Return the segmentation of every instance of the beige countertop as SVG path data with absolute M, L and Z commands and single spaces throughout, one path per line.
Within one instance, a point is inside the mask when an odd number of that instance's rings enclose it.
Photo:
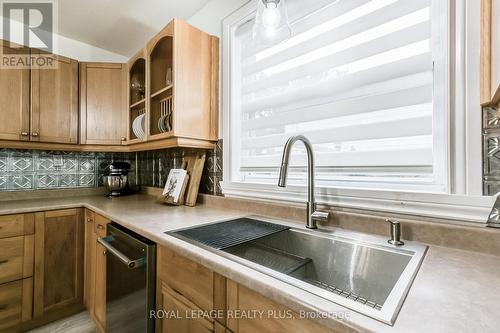
M 500 257 L 438 246 L 430 246 L 421 268 L 403 305 L 394 325 L 390 326 L 335 304 L 201 248 L 165 234 L 166 231 L 248 215 L 249 213 L 230 209 L 213 208 L 203 205 L 192 208 L 183 206 L 178 207 L 166 206 L 158 203 L 151 197 L 144 194 L 126 197 L 110 199 L 99 196 L 89 196 L 22 200 L 16 201 L 0 201 L 0 215 L 80 207 L 86 207 L 158 243 L 172 248 L 187 257 L 260 293 L 297 311 L 307 311 L 316 310 L 332 313 L 347 313 L 347 318 L 341 321 L 333 319 L 320 320 L 322 323 L 340 332 L 351 331 L 348 327 L 365 332 L 490 332 L 497 331 L 500 326 L 500 317 L 497 312 L 500 307 Z

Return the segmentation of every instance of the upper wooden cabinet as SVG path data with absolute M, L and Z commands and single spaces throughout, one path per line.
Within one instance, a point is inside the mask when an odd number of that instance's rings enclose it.
M 0 105 L 1 109 L 0 116 L 0 140 L 13 140 L 28 141 L 30 128 L 30 103 L 29 99 L 30 95 L 30 69 L 8 69 L 0 68 Z M 0 44 L 2 48 L 2 53 L 29 54 L 30 50 L 27 48 L 11 48 L 9 43 L 4 41 L 0 40 Z
M 0 69 L 0 105 L 3 111 L 0 115 L 0 146 L 8 148 L 91 151 L 136 151 L 178 147 L 201 148 L 213 149 L 218 138 L 219 52 L 219 39 L 204 32 L 181 20 L 174 19 L 142 48 L 127 64 L 117 63 L 82 63 L 57 55 L 53 55 L 57 65 L 56 69 Z M 1 43 L 4 50 L 27 54 L 38 54 L 39 51 L 26 48 L 11 49 L 9 43 Z M 143 130 L 134 130 L 134 122 L 137 118 L 136 127 Z
M 32 98 L 31 139 L 33 141 L 60 143 L 77 144 L 78 140 L 78 61 L 60 56 L 54 55 L 53 57 L 57 64 L 55 69 L 32 69 L 31 74 L 31 94 Z M 32 50 L 32 53 L 39 54 L 38 50 Z
M 500 0 L 481 0 L 481 70 L 480 74 L 481 82 L 481 105 L 497 104 L 500 103 L 500 22 Z
M 76 144 L 78 139 L 78 62 L 68 58 L 53 55 L 56 66 L 51 69 L 6 69 L 0 68 L 0 105 L 2 109 L 0 116 L 0 140 L 8 140 Z M 9 43 L 1 41 L 4 52 L 10 52 L 15 54 L 36 55 L 41 53 L 37 50 L 26 48 L 12 48 Z
M 148 43 L 146 47 L 129 61 L 129 139 L 133 142 L 147 141 L 176 138 L 196 140 L 215 141 L 218 137 L 218 59 L 219 45 L 218 38 L 205 33 L 181 20 L 174 19 Z M 143 136 L 139 135 L 134 130 L 134 120 L 138 117 L 144 118 Z
M 80 110 L 81 114 L 80 129 L 80 143 L 85 144 L 108 145 L 119 145 L 126 144 L 127 129 L 127 103 L 126 98 L 127 94 L 126 90 L 127 84 L 127 68 L 126 64 L 109 63 L 80 63 Z

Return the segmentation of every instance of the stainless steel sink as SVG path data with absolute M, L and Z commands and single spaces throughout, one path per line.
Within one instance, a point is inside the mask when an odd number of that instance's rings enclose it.
M 292 227 L 287 229 L 275 232 L 269 235 L 220 249 L 215 249 L 204 243 L 199 245 L 226 257 L 328 300 L 386 323 L 393 324 L 420 266 L 426 251 L 427 247 L 413 242 L 407 242 L 402 248 L 388 244 L 386 238 L 342 231 L 320 230 L 311 230 Z M 170 234 L 193 243 L 197 243 L 188 235 L 174 232 Z M 223 221 L 225 233 L 231 228 L 231 224 Z M 204 233 L 204 239 L 210 238 L 206 228 L 198 230 Z M 190 228 L 188 232 L 197 232 L 196 228 Z M 219 224 L 213 224 L 215 231 Z

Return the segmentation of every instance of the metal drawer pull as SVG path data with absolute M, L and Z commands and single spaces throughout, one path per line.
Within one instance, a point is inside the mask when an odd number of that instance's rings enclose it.
M 0 264 L 4 264 L 8 262 L 10 260 L 6 259 L 4 260 L 0 260 Z
M 38 137 L 39 135 L 39 133 L 37 132 L 33 132 L 32 135 L 34 137 Z
M 102 230 L 106 229 L 105 228 L 103 225 L 99 224 L 97 224 L 97 228 Z
M 87 222 L 89 222 L 89 223 L 93 221 L 90 217 L 89 219 L 88 217 Z
M 113 236 L 109 236 L 104 238 L 100 237 L 97 239 L 98 243 L 99 243 L 106 248 L 109 252 L 115 256 L 130 269 L 133 269 L 138 268 L 144 265 L 145 260 L 144 258 L 140 258 L 136 260 L 133 260 L 129 258 L 124 254 L 117 249 L 108 242 L 113 240 Z

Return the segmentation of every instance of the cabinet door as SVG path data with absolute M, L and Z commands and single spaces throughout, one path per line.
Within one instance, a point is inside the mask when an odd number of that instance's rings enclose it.
M 63 308 L 67 311 L 70 306 L 82 308 L 83 280 L 83 257 L 84 229 L 82 209 L 69 209 L 64 210 L 35 213 L 35 252 L 34 297 L 34 318 L 44 317 L 49 313 L 59 313 Z
M 29 141 L 29 117 L 30 73 L 30 69 L 12 69 L 0 68 L 0 103 L 1 107 L 0 118 L 0 140 L 16 140 Z M 0 40 L 0 44 L 2 48 L 2 54 L 29 55 L 29 48 L 11 48 L 9 43 Z
M 85 213 L 85 242 L 84 265 L 85 269 L 84 284 L 84 303 L 89 311 L 89 313 L 93 313 L 94 309 L 95 282 L 96 250 L 96 238 L 94 228 L 95 214 L 86 208 Z
M 76 144 L 78 139 L 78 61 L 60 56 L 52 55 L 57 64 L 54 69 L 32 69 L 31 74 L 32 113 L 31 132 L 31 141 L 36 141 L 52 143 L 61 143 Z M 32 50 L 32 54 L 40 54 L 39 50 Z
M 80 143 L 85 144 L 120 145 L 126 143 L 127 125 L 127 107 L 126 94 L 127 70 L 125 64 L 102 63 L 80 63 L 80 104 L 81 113 L 80 132 L 81 134 Z
M 95 286 L 94 311 L 93 315 L 95 320 L 96 321 L 101 332 L 105 332 L 106 322 L 106 249 L 100 244 L 96 242 L 96 265 Z
M 310 320 L 300 318 L 299 314 L 296 313 L 284 306 L 275 302 L 256 292 L 240 285 L 231 280 L 227 280 L 227 309 L 232 312 L 239 311 L 243 313 L 249 313 L 252 311 L 262 311 L 263 317 L 252 318 L 250 317 L 237 319 L 235 318 L 228 318 L 227 327 L 232 331 L 236 333 L 252 333 L 256 332 L 263 333 L 286 332 L 293 333 L 333 333 L 335 332 Z
M 214 327 L 214 322 L 211 321 L 196 315 L 201 311 L 198 307 L 181 295 L 169 288 L 164 284 L 162 284 L 160 296 L 160 309 L 166 314 L 165 318 L 161 319 L 161 333 L 210 333 L 215 332 Z

